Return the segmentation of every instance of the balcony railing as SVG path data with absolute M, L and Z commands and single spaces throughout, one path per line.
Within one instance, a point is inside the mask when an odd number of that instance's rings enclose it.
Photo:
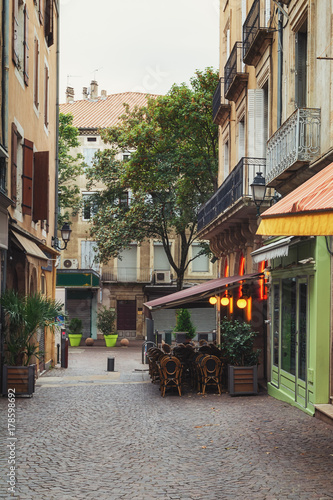
M 102 279 L 101 277 L 102 282 L 131 282 L 150 283 L 152 279 L 152 270 L 149 268 L 140 268 L 129 267 L 125 268 L 121 268 L 110 271 L 103 271 L 102 274 Z
M 250 186 L 255 176 L 258 171 L 262 172 L 265 178 L 266 172 L 266 160 L 263 158 L 242 158 L 215 193 L 201 208 L 198 214 L 198 232 L 207 225 L 241 198 L 246 197 L 252 197 L 251 189 Z
M 266 182 L 270 187 L 274 187 L 283 180 L 279 178 L 282 174 L 291 173 L 290 170 L 294 171 L 316 158 L 320 153 L 320 132 L 321 126 L 320 109 L 312 108 L 299 108 L 294 112 L 274 134 L 269 140 L 267 144 L 267 167 Z
M 6 187 L 6 174 L 7 170 L 6 165 L 6 158 L 2 156 L 0 156 L 0 192 L 4 193 L 2 194 L 7 194 Z
M 254 0 L 253 4 L 249 12 L 243 25 L 243 59 L 244 63 L 255 66 L 257 64 L 267 47 L 269 42 L 273 36 L 273 30 L 272 30 L 265 26 L 265 12 L 266 2 L 263 0 Z
M 215 124 L 222 125 L 224 121 L 230 113 L 231 107 L 229 103 L 225 98 L 224 93 L 224 78 L 220 78 L 216 89 L 213 98 L 213 121 Z
M 245 87 L 247 83 L 248 75 L 245 71 L 242 59 L 242 42 L 236 42 L 226 63 L 224 70 L 225 98 L 232 101 L 236 101 L 239 96 Z

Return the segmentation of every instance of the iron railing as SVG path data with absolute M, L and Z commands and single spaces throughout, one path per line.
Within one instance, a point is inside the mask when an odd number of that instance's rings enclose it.
M 214 121 L 218 114 L 221 107 L 221 106 L 230 104 L 229 103 L 225 98 L 224 95 L 224 78 L 220 78 L 213 97 L 213 106 L 212 110 L 213 120 Z
M 267 143 L 267 166 L 266 183 L 268 183 L 277 177 L 289 168 L 299 162 L 310 162 L 320 154 L 320 142 L 321 116 L 320 109 L 312 108 L 298 108 L 273 135 Z
M 2 156 L 0 158 L 0 190 L 2 193 L 7 195 L 6 176 L 7 171 L 6 164 L 6 158 Z
M 255 0 L 249 12 L 243 25 L 243 59 L 245 59 L 247 53 L 253 42 L 260 27 L 260 0 Z
M 102 282 L 139 282 L 150 283 L 152 279 L 152 269 L 147 268 L 126 267 L 128 268 L 121 268 L 115 269 L 111 271 L 103 271 L 102 274 L 102 279 L 101 277 Z
M 266 172 L 266 159 L 262 158 L 242 158 L 215 193 L 200 209 L 198 215 L 198 231 L 205 227 L 219 215 L 240 199 L 244 197 L 251 197 L 252 195 L 250 186 L 257 172 L 262 172 L 265 178 Z
M 226 63 L 224 70 L 224 91 L 226 95 L 237 73 L 244 73 L 243 67 L 242 56 L 242 42 L 236 42 Z

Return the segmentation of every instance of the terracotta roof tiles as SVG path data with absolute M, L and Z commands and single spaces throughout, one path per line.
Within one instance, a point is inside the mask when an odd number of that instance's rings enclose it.
M 83 99 L 60 105 L 60 112 L 65 114 L 70 113 L 74 116 L 73 125 L 78 128 L 103 128 L 116 125 L 119 121 L 119 117 L 125 112 L 124 104 L 128 104 L 132 110 L 135 106 L 142 107 L 147 103 L 147 97 L 158 97 L 155 95 L 136 92 L 124 92 L 126 93 L 110 94 L 105 98 L 99 97 L 95 100 Z

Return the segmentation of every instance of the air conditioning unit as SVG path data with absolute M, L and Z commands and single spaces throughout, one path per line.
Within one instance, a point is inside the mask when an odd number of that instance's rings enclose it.
M 171 283 L 171 272 L 169 271 L 155 271 L 154 274 L 154 281 L 156 284 L 161 283 Z
M 65 259 L 63 262 L 63 268 L 66 269 L 78 269 L 78 260 L 76 259 Z

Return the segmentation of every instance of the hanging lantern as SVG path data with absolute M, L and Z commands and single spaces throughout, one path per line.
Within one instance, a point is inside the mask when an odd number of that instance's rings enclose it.
M 237 307 L 241 309 L 244 309 L 246 307 L 247 303 L 247 299 L 242 296 L 242 297 L 237 300 Z
M 226 295 L 222 297 L 221 300 L 221 305 L 224 306 L 228 306 L 230 301 L 229 297 Z
M 215 305 L 217 302 L 217 298 L 214 296 L 213 296 L 209 298 L 209 302 L 211 305 Z

